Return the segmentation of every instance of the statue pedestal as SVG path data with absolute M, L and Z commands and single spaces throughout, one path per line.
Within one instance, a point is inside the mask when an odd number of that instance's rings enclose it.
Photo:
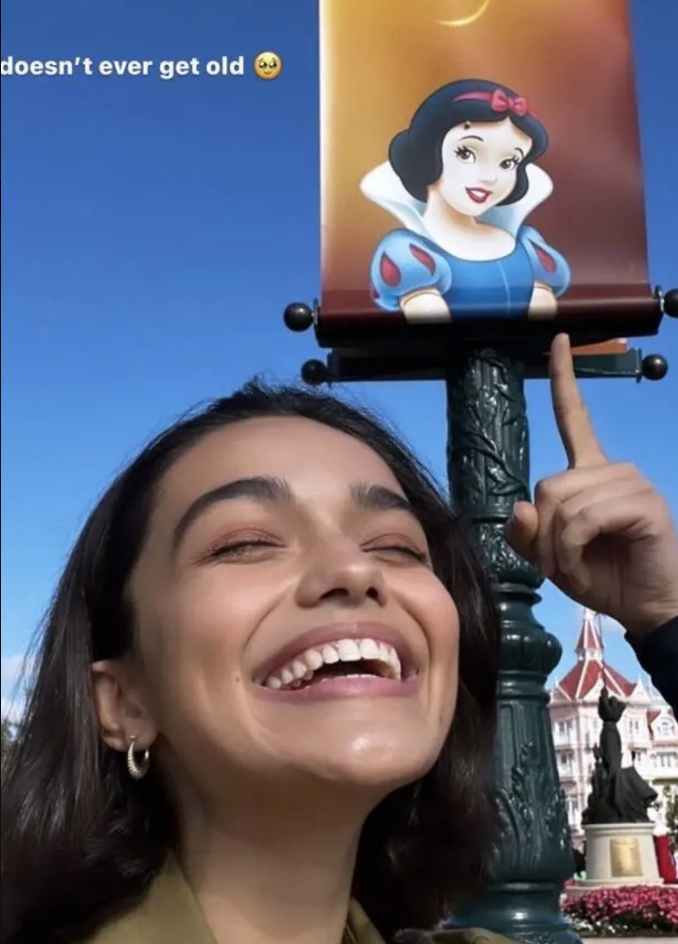
M 582 890 L 629 885 L 662 885 L 663 881 L 659 874 L 653 834 L 654 824 L 650 822 L 635 823 L 617 823 L 588 825 L 584 827 L 586 843 L 586 880 L 576 881 L 576 887 Z

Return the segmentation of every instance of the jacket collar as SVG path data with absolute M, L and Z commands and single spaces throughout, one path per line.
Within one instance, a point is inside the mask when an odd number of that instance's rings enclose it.
M 154 880 L 146 896 L 138 906 L 107 926 L 90 940 L 89 944 L 216 944 L 200 907 L 174 857 L 169 857 L 164 868 Z M 383 939 L 357 901 L 351 900 L 346 927 L 342 944 L 384 944 Z M 422 944 L 514 944 L 505 938 L 477 929 L 416 935 Z
M 176 859 L 170 855 L 163 869 L 153 881 L 144 899 L 132 910 L 104 928 L 91 940 L 89 944 L 216 944 L 213 936 L 200 907 L 188 884 Z M 351 901 L 343 944 L 385 944 L 357 902 Z
M 143 900 L 133 909 L 107 926 L 94 937 L 89 944 L 216 944 L 198 903 L 191 890 L 176 860 L 170 856 L 161 872 L 156 876 Z

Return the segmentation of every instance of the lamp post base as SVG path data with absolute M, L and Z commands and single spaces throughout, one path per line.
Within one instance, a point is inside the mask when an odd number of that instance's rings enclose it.
M 473 927 L 482 928 L 509 936 L 511 940 L 531 944 L 582 944 L 580 939 L 560 910 L 560 890 L 551 884 L 527 883 L 508 883 L 488 889 L 477 907 L 445 922 L 445 929 L 451 931 Z M 445 931 L 436 934 L 436 944 L 445 944 Z M 516 902 L 523 902 L 522 910 L 516 910 Z

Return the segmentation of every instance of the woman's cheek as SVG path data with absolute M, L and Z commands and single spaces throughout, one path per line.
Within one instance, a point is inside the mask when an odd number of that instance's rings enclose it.
M 504 199 L 510 195 L 513 191 L 515 187 L 516 183 L 516 176 L 515 172 L 509 172 L 505 177 L 502 182 L 502 191 Z
M 465 189 L 473 185 L 475 177 L 473 165 L 466 165 L 459 162 L 457 168 L 452 172 L 446 173 L 444 181 L 443 192 L 449 202 L 455 202 L 466 197 Z

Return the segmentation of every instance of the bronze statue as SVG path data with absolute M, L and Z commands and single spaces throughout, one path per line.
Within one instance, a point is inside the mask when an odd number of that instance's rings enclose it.
M 626 707 L 625 703 L 610 694 L 604 686 L 598 702 L 598 712 L 603 724 L 598 747 L 594 749 L 595 765 L 591 780 L 591 792 L 588 798 L 588 805 L 582 816 L 583 824 L 595 824 L 649 822 L 648 807 L 657 800 L 658 794 L 639 774 L 634 766 L 623 768 L 621 739 L 617 725 Z

